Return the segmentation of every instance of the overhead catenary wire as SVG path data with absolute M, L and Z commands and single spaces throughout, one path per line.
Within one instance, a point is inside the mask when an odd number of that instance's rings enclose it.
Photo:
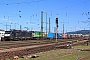
M 39 0 L 35 1 L 32 1 L 28 2 L 24 1 L 26 2 L 23 1 L 18 3 L 12 3 L 14 2 L 6 4 L 7 5 L 18 4 L 16 5 L 25 4 L 29 4 L 34 2 L 38 2 L 45 1 L 47 0 Z M 80 3 L 69 6 L 67 8 L 70 8 L 84 3 L 88 2 L 90 0 L 85 0 L 85 1 Z M 52 11 L 52 12 L 55 11 L 63 9 L 67 9 L 66 8 L 66 7 L 58 9 Z
M 29 4 L 35 2 L 39 1 L 37 2 L 44 1 L 46 0 L 36 0 L 38 1 L 33 1 L 27 2 L 26 0 L 26 2 L 14 3 L 8 3 L 8 5 L 16 4 L 17 5 L 25 4 Z M 22 15 L 31 15 L 33 13 L 29 13 L 27 14 L 28 13 L 25 14 L 21 13 L 23 11 L 20 9 L 19 8 L 18 13 L 19 17 L 22 17 Z M 33 14 L 33 17 L 35 17 L 35 15 L 38 16 L 38 14 Z M 73 7 L 77 5 L 72 5 L 71 7 Z M 9 13 L 5 13 L 5 15 L 7 15 Z M 67 8 L 71 8 L 70 7 L 69 5 Z M 84 2 L 82 3 L 84 3 L 88 2 L 86 1 Z M 66 17 L 67 15 L 68 11 L 67 13 L 66 11 Z M 59 13 L 55 14 L 57 15 L 58 14 L 59 16 Z M 66 10 L 66 6 L 65 8 Z M 19 12 L 20 10 L 21 12 Z M 20 7 L 21 7 L 21 6 L 20 5 Z M 8 10 L 8 9 L 7 8 L 7 10 Z M 57 10 L 57 9 L 56 8 L 56 10 Z M 52 12 L 53 12 L 53 11 L 52 10 Z M 52 14 L 53 16 L 53 13 Z M 10 15 L 11 14 L 9 14 L 9 15 Z M 5 17 L 6 17 L 6 16 L 5 16 Z
M 65 7 L 53 10 L 53 12 L 59 10 L 71 8 L 76 6 L 84 4 L 88 2 L 89 1 L 90 1 L 90 0 L 84 0 L 85 1 L 75 4 Z
M 45 0 L 41 0 L 33 1 L 34 0 L 30 1 L 26 2 L 28 1 L 23 2 L 25 1 L 20 2 L 16 2 L 6 3 L 0 3 L 0 5 L 11 5 L 16 4 L 14 5 L 19 4 L 28 4 L 36 2 L 46 1 Z
M 54 13 L 55 14 L 54 12 L 57 11 L 65 9 L 74 8 L 72 7 L 78 6 L 84 4 L 85 4 L 90 1 L 90 0 L 83 0 L 85 1 L 75 4 L 65 7 L 56 9 L 52 11 L 52 16 L 53 14 Z M 66 16 L 68 13 L 69 12 L 66 12 Z M 50 12 L 49 10 L 48 12 Z M 56 14 L 57 15 L 57 12 Z M 58 12 L 58 14 L 59 14 L 59 13 Z M 80 15 L 80 14 L 79 13 L 79 15 Z M 69 15 L 68 16 L 69 18 Z

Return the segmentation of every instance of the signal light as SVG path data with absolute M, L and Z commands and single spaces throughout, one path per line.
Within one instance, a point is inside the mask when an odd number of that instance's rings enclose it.
M 58 28 L 58 25 L 57 26 Z
M 58 24 L 58 18 L 56 18 L 56 24 Z
M 58 28 L 58 18 L 56 18 L 56 25 Z

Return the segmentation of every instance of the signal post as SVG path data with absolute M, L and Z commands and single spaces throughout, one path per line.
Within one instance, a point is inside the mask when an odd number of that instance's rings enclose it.
M 56 43 L 58 43 L 57 39 L 58 27 L 58 18 L 56 18 Z

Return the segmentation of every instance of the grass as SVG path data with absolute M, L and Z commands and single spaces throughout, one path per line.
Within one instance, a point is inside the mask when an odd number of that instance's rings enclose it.
M 88 52 L 83 52 L 77 51 L 73 50 L 75 51 L 69 50 L 61 50 L 63 51 L 59 50 L 54 50 L 56 51 L 44 52 L 46 53 L 36 54 L 40 56 L 37 58 L 33 58 L 35 59 L 31 58 L 26 60 L 74 60 L 81 57 L 88 55 L 90 55 L 90 53 Z M 22 60 L 24 59 L 19 59 Z
M 81 57 L 85 57 L 89 55 L 90 57 L 90 51 L 83 51 L 77 50 L 77 48 L 84 49 L 90 49 L 90 44 L 89 46 L 83 45 L 78 45 L 80 46 L 76 46 L 72 47 L 75 49 L 61 49 L 53 50 L 45 52 L 38 53 L 34 54 L 40 56 L 36 58 L 27 58 L 29 59 L 20 58 L 17 60 L 76 60 L 76 59 Z M 90 58 L 88 59 L 86 60 L 90 60 Z
M 78 46 L 74 46 L 74 48 L 79 48 L 86 49 L 90 49 L 90 45 L 86 46 L 88 45 L 80 45 Z

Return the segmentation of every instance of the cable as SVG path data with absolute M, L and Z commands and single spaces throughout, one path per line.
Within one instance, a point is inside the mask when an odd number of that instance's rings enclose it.
M 13 3 L 15 2 L 7 3 L 9 4 L 7 5 L 17 4 L 29 4 L 35 2 L 39 2 L 44 1 L 46 0 L 41 0 L 33 1 L 33 0 L 29 2 L 23 2 L 25 1 L 21 2 L 17 3 L 18 2 Z M 8 4 L 4 3 L 0 3 L 0 5 L 6 5 Z
M 59 9 L 53 11 L 55 11 L 63 9 L 70 8 L 76 6 L 87 3 L 89 1 L 90 1 L 90 0 L 84 0 L 86 1 L 84 1 L 80 3 L 79 3 L 66 7 Z

